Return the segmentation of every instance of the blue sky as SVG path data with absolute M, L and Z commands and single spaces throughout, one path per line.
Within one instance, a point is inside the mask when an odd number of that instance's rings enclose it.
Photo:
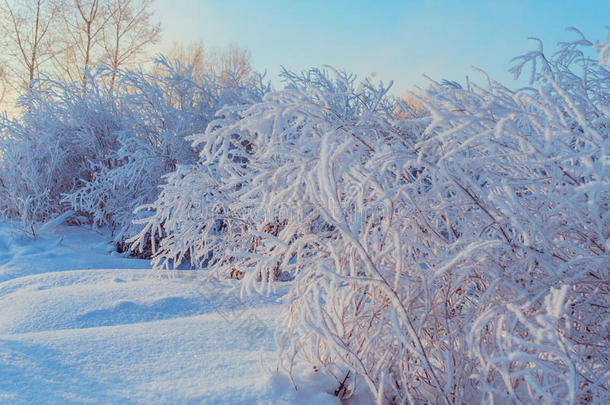
M 608 35 L 605 26 L 610 25 L 610 8 L 608 0 L 506 0 L 502 1 L 486 0 L 390 0 L 384 1 L 342 0 L 156 0 L 157 14 L 164 28 L 162 49 L 175 40 L 185 43 L 202 40 L 206 46 L 215 47 L 236 43 L 250 49 L 256 70 L 268 70 L 268 77 L 278 84 L 276 77 L 282 65 L 297 71 L 325 64 L 355 72 L 360 78 L 373 74 L 377 80 L 394 80 L 394 93 L 402 93 L 413 85 L 425 85 L 424 73 L 436 79 L 446 78 L 463 82 L 467 74 L 473 81 L 480 81 L 480 76 L 470 68 L 474 65 L 484 69 L 494 78 L 512 87 L 518 85 L 507 71 L 511 57 L 524 53 L 536 45 L 526 37 L 533 36 L 540 37 L 551 51 L 556 42 L 570 39 L 574 35 L 564 31 L 567 26 L 576 26 L 591 40 L 602 40 Z

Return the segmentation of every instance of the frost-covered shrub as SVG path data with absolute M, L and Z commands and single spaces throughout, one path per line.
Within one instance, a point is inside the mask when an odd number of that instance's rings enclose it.
M 152 211 L 139 235 L 131 240 L 137 248 L 153 242 L 154 265 L 167 268 L 189 258 L 194 266 L 209 266 L 213 274 L 244 279 L 244 288 L 264 288 L 280 277 L 294 278 L 277 338 L 283 366 L 290 371 L 298 361 L 337 378 L 337 395 L 347 398 L 365 385 L 380 403 L 481 402 L 514 403 L 605 403 L 609 398 L 608 282 L 610 267 L 610 219 L 608 69 L 603 59 L 590 56 L 592 44 L 583 38 L 563 45 L 553 59 L 543 55 L 541 50 L 525 55 L 519 62 L 535 62 L 533 78 L 538 87 L 512 91 L 495 82 L 464 89 L 451 82 L 434 83 L 421 100 L 429 113 L 410 120 L 395 119 L 395 106 L 387 103 L 385 87 L 356 90 L 348 75 L 333 72 L 334 80 L 317 69 L 302 76 L 286 74 L 291 84 L 283 91 L 268 93 L 259 104 L 223 108 L 204 134 L 190 137 L 201 150 L 198 164 L 180 167 L 169 175 L 157 202 L 141 208 Z
M 122 118 L 123 128 L 117 133 L 118 143 L 111 161 L 96 162 L 91 180 L 84 181 L 80 188 L 65 197 L 72 209 L 87 213 L 96 223 L 111 225 L 117 232 L 114 237 L 119 241 L 134 233 L 132 221 L 135 207 L 154 201 L 159 192 L 158 187 L 164 175 L 176 169 L 177 165 L 194 163 L 197 155 L 184 136 L 204 131 L 216 111 L 224 105 L 247 104 L 260 100 L 264 88 L 229 87 L 216 76 L 192 77 L 189 69 L 175 62 L 160 58 L 152 74 L 130 71 L 121 72 L 117 85 L 118 103 L 124 112 Z
M 298 237 L 304 232 L 319 232 L 330 237 L 336 233 L 311 202 L 303 198 L 308 172 L 319 153 L 321 134 L 331 130 L 357 142 L 360 134 L 372 124 L 382 139 L 386 134 L 393 105 L 387 104 L 379 91 L 366 87 L 356 94 L 352 78 L 343 74 L 333 81 L 322 71 L 314 69 L 302 77 L 285 72 L 284 76 L 291 83 L 285 90 L 269 93 L 257 104 L 226 107 L 220 111 L 205 133 L 189 137 L 201 150 L 198 165 L 181 167 L 169 176 L 156 203 L 141 208 L 155 211 L 153 215 L 141 221 L 145 225 L 138 237 L 133 239 L 140 248 L 148 244 L 150 235 L 161 237 L 160 246 L 155 246 L 153 263 L 160 267 L 177 266 L 187 257 L 196 268 L 212 260 L 217 273 L 238 278 L 245 276 L 253 280 L 273 280 L 280 276 L 296 274 L 303 262 L 295 256 L 307 255 L 311 245 Z
M 8 120 L 5 116 L 1 121 L 0 148 L 0 207 L 5 217 L 18 217 L 27 230 L 34 230 L 35 223 L 47 220 L 63 212 L 64 207 L 61 201 L 63 194 L 73 192 L 82 182 L 93 178 L 89 162 L 100 162 L 113 154 L 117 140 L 117 132 L 121 127 L 120 119 L 122 115 L 111 94 L 99 87 L 93 82 L 85 89 L 80 85 L 67 84 L 47 79 L 38 82 L 36 87 L 28 91 L 20 100 L 24 115 L 19 119 Z
M 44 79 L 22 99 L 23 116 L 19 120 L 3 121 L 1 146 L 3 152 L 0 191 L 4 197 L 1 203 L 6 216 L 19 216 L 28 229 L 68 210 L 74 211 L 74 217 L 88 220 L 98 225 L 110 226 L 115 232 L 115 241 L 121 241 L 132 232 L 135 207 L 155 200 L 163 175 L 174 170 L 178 164 L 192 164 L 198 156 L 184 136 L 204 131 L 217 109 L 227 104 L 250 103 L 259 100 L 264 88 L 231 87 L 215 76 L 198 77 L 193 81 L 189 68 L 160 57 L 152 73 L 125 70 L 117 73 L 113 92 L 104 88 L 99 77 L 114 73 L 102 68 L 92 75 L 84 87 L 82 81 L 67 83 Z

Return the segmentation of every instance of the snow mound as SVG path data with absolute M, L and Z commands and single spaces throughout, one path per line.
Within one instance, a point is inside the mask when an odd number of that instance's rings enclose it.
M 39 403 L 56 404 L 113 403 L 214 404 L 337 403 L 336 398 L 323 391 L 295 391 L 290 381 L 271 372 L 277 368 L 273 331 L 280 311 L 279 296 L 241 298 L 237 289 L 218 284 L 200 283 L 191 272 L 178 273 L 170 277 L 153 273 L 147 262 L 114 255 L 104 233 L 59 225 L 33 240 L 24 236 L 6 224 L 0 224 L 0 332 L 0 403 L 22 404 Z

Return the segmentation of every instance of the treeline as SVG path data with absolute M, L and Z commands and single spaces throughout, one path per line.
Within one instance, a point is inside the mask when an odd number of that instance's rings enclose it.
M 0 32 L 4 54 L 2 62 L 5 82 L 16 90 L 23 86 L 31 88 L 36 80 L 43 74 L 53 74 L 66 81 L 85 80 L 83 73 L 104 63 L 116 70 L 134 63 L 147 51 L 149 46 L 160 39 L 160 24 L 153 21 L 152 0 L 4 0 L 0 6 L 1 25 Z M 110 88 L 115 83 L 112 75 L 109 79 Z
M 98 79 L 104 78 L 104 86 L 114 89 L 118 71 L 124 68 L 136 69 L 141 62 L 150 65 L 152 47 L 160 42 L 162 33 L 160 24 L 155 17 L 152 0 L 1 0 L 0 5 L 0 45 L 3 50 L 0 60 L 0 108 L 10 108 L 9 102 L 14 103 L 16 96 L 22 93 L 24 88 L 33 88 L 36 80 L 44 76 L 63 82 L 81 82 L 84 87 L 88 83 L 87 71 L 91 73 L 102 66 L 110 68 L 114 72 L 109 75 L 96 75 Z M 164 52 L 169 58 L 178 58 L 185 65 L 193 65 L 193 75 L 215 72 L 219 74 L 231 71 L 237 80 L 252 80 L 252 71 L 249 52 L 235 45 L 219 50 L 208 50 L 199 42 L 186 45 L 176 43 Z

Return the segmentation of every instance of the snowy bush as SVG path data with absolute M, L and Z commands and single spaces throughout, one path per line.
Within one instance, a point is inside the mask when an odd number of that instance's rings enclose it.
M 183 136 L 204 131 L 217 109 L 226 104 L 250 103 L 259 99 L 264 87 L 244 88 L 228 85 L 215 76 L 199 77 L 193 81 L 189 68 L 160 57 L 152 73 L 125 70 L 117 72 L 114 91 L 108 91 L 99 79 L 114 73 L 102 68 L 90 77 L 85 87 L 81 82 L 67 83 L 44 79 L 21 100 L 24 111 L 22 119 L 3 122 L 3 138 L 1 145 L 3 152 L 0 191 L 5 195 L 3 208 L 6 216 L 20 216 L 25 226 L 32 229 L 35 223 L 44 221 L 67 210 L 75 211 L 76 217 L 85 218 L 97 224 L 113 227 L 115 241 L 121 241 L 131 232 L 134 207 L 154 201 L 163 175 L 174 170 L 178 164 L 194 163 L 197 155 Z
M 8 120 L 5 116 L 0 123 L 1 132 L 0 145 L 1 154 L 0 167 L 0 206 L 4 217 L 19 217 L 24 228 L 33 232 L 35 223 L 47 220 L 63 212 L 65 208 L 61 202 L 63 194 L 74 191 L 82 181 L 91 179 L 90 162 L 102 162 L 113 153 L 117 139 L 117 132 L 121 127 L 120 119 L 122 115 L 114 101 L 113 96 L 93 82 L 85 89 L 80 85 L 68 84 L 47 79 L 36 83 L 35 87 L 22 96 L 20 102 L 23 112 L 21 119 Z
M 290 83 L 286 90 L 268 93 L 259 104 L 226 107 L 220 111 L 205 133 L 190 137 L 194 146 L 201 149 L 199 163 L 181 168 L 169 175 L 158 200 L 140 208 L 154 210 L 153 215 L 140 221 L 146 225 L 133 241 L 140 248 L 161 238 L 159 246 L 154 247 L 154 264 L 159 267 L 178 266 L 187 257 L 196 268 L 213 259 L 216 273 L 237 278 L 272 281 L 282 274 L 295 275 L 303 263 L 298 257 L 309 254 L 310 243 L 298 237 L 303 233 L 320 232 L 329 237 L 337 232 L 302 194 L 306 191 L 306 178 L 320 147 L 320 133 L 337 130 L 344 137 L 357 141 L 360 132 L 369 125 L 375 126 L 381 138 L 387 132 L 393 104 L 386 103 L 381 92 L 367 87 L 357 94 L 353 87 L 353 80 L 345 74 L 338 75 L 340 80 L 333 81 L 322 71 L 314 69 L 302 77 L 285 72 L 284 76 Z
M 487 86 L 464 89 L 452 82 L 434 83 L 420 100 L 429 113 L 406 120 L 386 94 L 388 88 L 355 87 L 350 75 L 313 70 L 301 76 L 285 73 L 289 83 L 285 90 L 266 94 L 260 103 L 223 108 L 204 133 L 189 137 L 201 151 L 197 164 L 176 167 L 155 202 L 140 208 L 151 215 L 138 221 L 144 229 L 131 240 L 135 249 L 152 245 L 155 266 L 166 269 L 188 260 L 195 266 L 209 266 L 213 275 L 243 279 L 244 290 L 271 288 L 273 280 L 294 278 L 277 338 L 281 354 L 281 365 L 290 371 L 297 362 L 337 378 L 336 395 L 346 398 L 366 387 L 380 403 L 474 402 L 523 403 L 603 403 L 609 399 L 608 306 L 610 254 L 608 99 L 609 74 L 604 59 L 591 56 L 593 44 L 583 38 L 563 45 L 551 59 L 538 50 L 517 59 L 515 75 L 531 62 L 535 87 L 513 91 L 487 79 Z
M 153 74 L 130 71 L 121 72 L 117 86 L 118 102 L 125 114 L 121 117 L 124 127 L 118 134 L 118 146 L 112 162 L 100 162 L 95 165 L 93 178 L 84 182 L 75 192 L 66 196 L 65 200 L 73 209 L 90 214 L 96 223 L 110 225 L 116 230 L 115 239 L 119 242 L 133 233 L 133 212 L 136 207 L 154 201 L 159 192 L 158 187 L 164 175 L 176 169 L 177 165 L 195 163 L 196 153 L 184 136 L 204 131 L 216 111 L 225 104 L 245 104 L 257 101 L 264 90 L 262 86 L 255 88 L 234 87 L 228 86 L 216 76 L 192 77 L 190 69 L 165 59 L 159 59 Z

